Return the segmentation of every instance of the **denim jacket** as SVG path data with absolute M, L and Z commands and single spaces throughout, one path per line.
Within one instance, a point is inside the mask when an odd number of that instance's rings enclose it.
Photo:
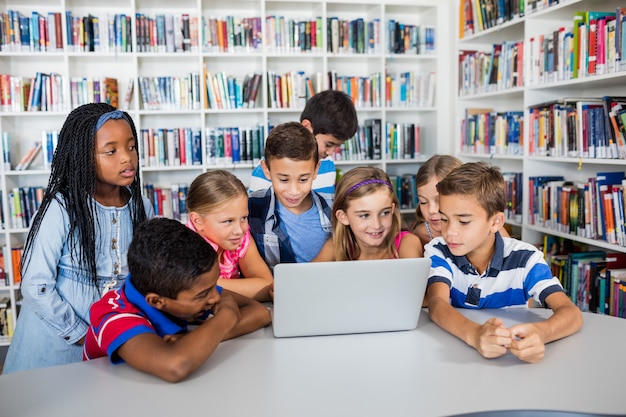
M 278 263 L 296 263 L 296 257 L 292 248 L 289 237 L 281 226 L 281 221 L 276 208 L 276 199 L 273 187 L 268 189 L 256 191 L 249 196 L 249 220 L 250 230 L 261 255 L 271 269 Z M 321 228 L 328 233 L 332 233 L 331 214 L 332 201 L 330 195 L 319 193 L 315 191 L 311 191 L 313 203 L 318 210 Z
M 127 253 L 133 233 L 130 203 L 123 207 L 107 207 L 95 202 L 95 216 L 97 285 L 95 286 L 87 265 L 77 264 L 71 259 L 78 260 L 78 248 L 69 246 L 68 236 L 70 225 L 63 199 L 60 195 L 51 202 L 41 223 L 38 234 L 27 260 L 28 264 L 23 272 L 20 290 L 23 296 L 22 306 L 13 338 L 5 363 L 7 371 L 11 371 L 81 361 L 81 351 L 69 353 L 76 342 L 86 335 L 89 324 L 88 310 L 91 304 L 109 290 L 119 288 L 128 274 Z M 143 198 L 144 207 L 148 218 L 152 218 L 155 214 L 149 200 Z

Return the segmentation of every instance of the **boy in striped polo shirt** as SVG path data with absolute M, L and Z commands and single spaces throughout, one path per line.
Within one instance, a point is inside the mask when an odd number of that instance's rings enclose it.
M 109 356 L 112 363 L 126 362 L 129 366 L 171 382 L 178 382 L 197 370 L 211 355 L 221 341 L 251 332 L 269 324 L 272 320 L 268 309 L 257 301 L 218 287 L 219 265 L 216 252 L 202 237 L 178 221 L 164 218 L 156 218 L 141 224 L 136 230 L 128 252 L 129 275 L 120 289 L 108 292 L 90 308 L 90 324 L 83 347 L 83 360 Z M 191 324 L 199 325 L 191 331 L 187 326 Z
M 320 161 L 320 165 L 318 169 L 316 178 L 313 182 L 313 190 L 322 193 L 332 195 L 334 191 L 336 178 L 336 170 L 335 165 L 331 157 L 338 147 L 355 134 L 358 128 L 357 113 L 351 98 L 343 92 L 335 90 L 326 90 L 315 94 L 310 98 L 300 116 L 300 123 L 314 134 L 317 143 Z M 249 192 L 264 190 L 270 187 L 271 181 L 265 174 L 261 164 L 258 164 L 251 173 Z
M 553 277 L 541 251 L 531 245 L 512 238 L 503 238 L 498 231 L 503 227 L 506 201 L 506 185 L 500 170 L 483 162 L 465 164 L 455 169 L 437 184 L 442 226 L 442 236 L 431 241 L 425 248 L 425 257 L 430 257 L 432 263 L 427 290 L 429 315 L 436 324 L 476 349 L 485 358 L 499 357 L 509 351 L 523 361 L 537 363 L 543 359 L 546 344 L 577 332 L 582 327 L 582 314 L 565 294 L 557 278 Z M 515 306 L 526 308 L 531 297 L 543 306 L 553 310 L 553 315 L 542 322 L 517 324 L 507 329 L 501 320 L 494 317 L 481 324 L 470 320 L 453 308 L 502 308 Z

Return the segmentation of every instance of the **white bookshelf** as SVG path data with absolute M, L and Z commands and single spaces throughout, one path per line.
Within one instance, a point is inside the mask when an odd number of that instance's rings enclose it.
M 302 107 L 280 109 L 268 107 L 267 72 L 303 71 L 308 74 L 335 71 L 338 75 L 365 76 L 375 73 L 395 75 L 404 71 L 437 73 L 433 106 L 411 107 L 357 107 L 359 122 L 372 118 L 382 119 L 383 132 L 386 123 L 418 123 L 422 129 L 420 154 L 418 158 L 391 160 L 382 149 L 381 160 L 337 161 L 338 169 L 346 170 L 365 164 L 378 166 L 392 175 L 415 174 L 420 164 L 433 154 L 453 152 L 452 128 L 448 106 L 453 98 L 453 46 L 452 1 L 420 0 L 366 0 L 324 1 L 243 0 L 225 1 L 203 0 L 112 0 L 96 3 L 89 0 L 0 0 L 0 11 L 17 10 L 28 16 L 32 11 L 61 13 L 63 26 L 64 50 L 52 52 L 0 51 L 0 74 L 32 78 L 36 72 L 57 73 L 64 77 L 63 94 L 65 105 L 61 111 L 14 112 L 0 111 L 0 132 L 9 132 L 11 161 L 14 165 L 41 135 L 41 130 L 59 130 L 71 106 L 70 77 L 109 77 L 117 79 L 121 108 L 130 79 L 135 83 L 129 110 L 138 130 L 149 128 L 197 127 L 202 131 L 203 165 L 179 167 L 141 167 L 142 183 L 162 187 L 180 183 L 189 184 L 199 173 L 218 168 L 227 169 L 248 183 L 253 163 L 219 165 L 208 165 L 205 154 L 205 129 L 211 127 L 276 124 L 299 119 Z M 274 15 L 300 19 L 321 18 L 325 35 L 327 18 L 381 20 L 381 50 L 366 54 L 327 53 L 325 41 L 317 51 L 302 53 L 271 50 L 263 45 L 255 51 L 238 51 L 225 53 L 201 50 L 202 34 L 198 27 L 199 47 L 191 52 L 137 52 L 136 12 L 154 17 L 158 13 L 180 15 L 184 13 L 199 17 L 261 17 L 263 36 L 267 33 L 264 17 Z M 242 77 L 250 72 L 261 71 L 263 77 L 255 108 L 223 110 L 205 108 L 203 95 L 201 108 L 190 110 L 146 110 L 141 107 L 137 76 L 183 76 L 191 72 L 202 72 L 205 65 L 208 71 L 222 71 Z M 121 14 L 132 16 L 132 52 L 77 52 L 67 47 L 66 11 L 71 11 L 74 16 Z M 13 188 L 43 186 L 47 184 L 49 171 L 42 168 L 40 156 L 27 171 L 0 170 L 0 187 L 5 224 L 0 236 L 3 246 L 15 246 L 24 242 L 29 229 L 11 227 L 8 195 Z M 387 41 L 384 28 L 388 19 L 395 19 L 403 23 L 435 27 L 435 53 L 419 55 L 412 54 L 402 55 L 388 53 L 384 46 Z M 19 300 L 19 285 L 13 284 L 10 258 L 5 260 L 5 268 L 12 284 L 0 287 L 0 297 L 9 295 L 13 307 Z M 415 210 L 403 210 L 408 217 Z M 10 342 L 0 339 L 0 346 Z
M 524 149 L 521 155 L 498 155 L 463 153 L 458 146 L 455 154 L 465 161 L 485 160 L 501 167 L 503 171 L 523 171 L 524 192 L 523 221 L 519 224 L 514 224 L 514 230 L 520 233 L 522 240 L 532 243 L 541 243 L 544 235 L 550 235 L 563 237 L 611 252 L 626 252 L 626 247 L 557 231 L 553 229 L 529 224 L 528 183 L 529 177 L 540 175 L 562 175 L 567 181 L 586 182 L 589 177 L 594 177 L 597 172 L 610 171 L 624 171 L 626 167 L 626 160 L 618 159 L 575 158 L 543 156 L 529 156 L 529 126 L 528 107 L 534 105 L 566 97 L 601 97 L 605 95 L 621 96 L 626 94 L 626 71 L 601 75 L 596 75 L 561 81 L 551 81 L 496 91 L 485 92 L 461 97 L 457 95 L 455 138 L 460 137 L 461 123 L 467 108 L 492 108 L 497 111 L 524 110 Z M 615 11 L 616 7 L 625 5 L 617 1 L 561 0 L 559 4 L 531 13 L 507 23 L 461 39 L 456 35 L 456 50 L 474 50 L 490 52 L 493 44 L 505 41 L 524 41 L 524 80 L 527 82 L 530 68 L 528 64 L 530 38 L 545 34 L 563 27 L 572 29 L 574 12 L 591 10 L 598 11 Z M 457 77 L 459 72 L 457 58 Z

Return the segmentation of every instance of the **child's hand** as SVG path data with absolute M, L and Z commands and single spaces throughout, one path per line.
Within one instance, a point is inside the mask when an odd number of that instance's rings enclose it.
M 495 358 L 504 355 L 512 341 L 511 331 L 504 327 L 504 323 L 499 318 L 491 318 L 479 327 L 476 337 L 476 342 L 475 347 L 482 356 L 486 358 Z
M 270 286 L 268 292 L 269 290 L 269 295 L 272 300 L 274 299 L 274 284 L 272 281 L 272 284 Z
M 224 316 L 231 315 L 233 320 L 232 325 L 238 322 L 240 318 L 240 312 L 239 307 L 237 303 L 233 297 L 229 294 L 225 294 L 221 296 L 219 303 L 213 306 L 213 312 L 214 318 L 220 317 L 221 318 Z
M 510 329 L 513 339 L 510 345 L 510 350 L 512 354 L 516 356 L 521 360 L 531 363 L 538 363 L 543 360 L 545 352 L 545 345 L 541 339 L 537 330 L 533 324 L 528 323 L 512 326 Z

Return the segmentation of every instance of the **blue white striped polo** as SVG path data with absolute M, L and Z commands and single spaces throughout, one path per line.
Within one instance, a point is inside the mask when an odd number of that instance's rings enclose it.
M 333 160 L 329 158 L 321 160 L 321 161 L 317 176 L 312 185 L 312 189 L 320 193 L 334 195 L 336 176 L 336 168 Z M 249 193 L 260 190 L 268 189 L 271 185 L 271 181 L 266 177 L 260 164 L 260 162 L 254 169 L 251 174 L 250 184 L 248 188 Z
M 475 309 L 486 308 L 500 308 L 516 306 L 525 306 L 531 297 L 546 308 L 545 299 L 554 292 L 563 292 L 563 288 L 557 278 L 553 276 L 544 258 L 543 253 L 530 244 L 511 238 L 504 238 L 497 232 L 495 242 L 495 252 L 486 273 L 481 276 L 471 264 L 465 256 L 454 256 L 441 236 L 435 239 L 425 246 L 425 257 L 432 259 L 428 285 L 437 282 L 443 282 L 450 286 L 450 300 L 452 306 Z M 477 306 L 467 303 L 466 298 L 471 286 L 480 289 L 480 299 Z

